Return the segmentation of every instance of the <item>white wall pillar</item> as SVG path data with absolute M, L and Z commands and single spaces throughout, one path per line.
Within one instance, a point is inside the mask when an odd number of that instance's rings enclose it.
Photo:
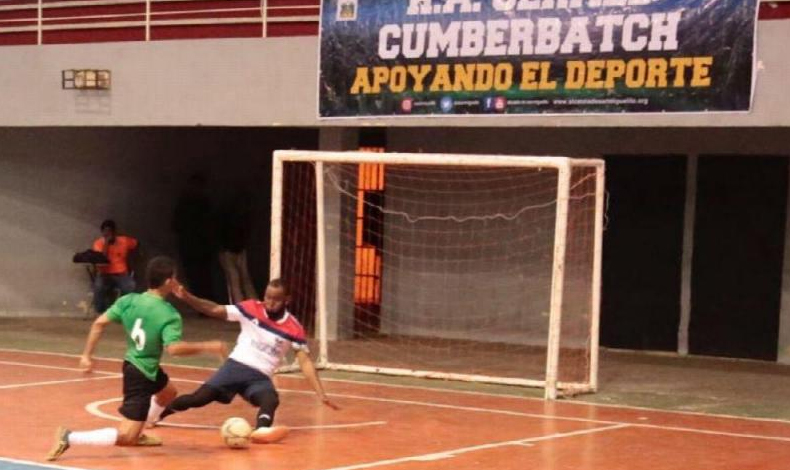
M 695 220 L 697 185 L 697 173 L 698 157 L 695 153 L 687 156 L 685 205 L 684 214 L 681 275 L 680 318 L 678 329 L 678 354 L 687 356 L 689 349 L 689 339 L 688 334 L 691 312 L 691 292 Z
M 341 255 L 342 251 L 340 230 L 342 221 L 341 216 L 341 194 L 338 189 L 328 183 L 324 189 L 324 212 L 326 284 L 326 326 L 327 340 L 335 340 L 339 338 L 342 329 L 338 319 L 341 313 L 353 315 L 353 312 L 341 312 L 340 283 Z M 319 136 L 319 150 L 330 151 L 356 150 L 358 148 L 359 134 L 358 130 L 354 128 L 321 128 Z
M 790 183 L 788 186 L 788 199 L 786 215 L 785 237 L 784 258 L 782 276 L 782 285 L 780 309 L 780 316 L 778 346 L 778 363 L 790 364 Z

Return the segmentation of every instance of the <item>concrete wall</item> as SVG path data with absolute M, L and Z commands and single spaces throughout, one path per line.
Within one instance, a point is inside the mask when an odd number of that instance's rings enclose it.
M 209 178 L 210 197 L 215 205 L 220 203 L 238 187 L 246 187 L 254 193 L 253 209 L 256 215 L 250 250 L 251 269 L 259 287 L 267 279 L 271 151 L 275 148 L 297 146 L 316 148 L 318 133 L 309 131 L 238 129 L 0 129 L 0 288 L 0 313 L 76 312 L 78 303 L 89 300 L 88 278 L 82 267 L 71 263 L 73 252 L 85 250 L 99 234 L 98 225 L 108 216 L 118 222 L 120 231 L 139 237 L 144 257 L 160 254 L 176 255 L 174 235 L 171 230 L 171 219 L 176 200 L 187 178 L 196 171 L 204 172 Z M 140 263 L 137 275 L 143 274 Z
M 216 40 L 0 47 L 0 110 L 0 126 L 71 126 L 114 125 L 127 126 L 166 125 L 291 126 L 346 125 L 349 120 L 317 121 L 317 37 Z M 613 115 L 578 117 L 536 116 L 516 117 L 404 119 L 370 120 L 366 123 L 400 126 L 477 126 L 518 127 L 593 126 L 599 127 L 728 126 L 790 126 L 790 93 L 785 92 L 790 69 L 786 48 L 790 41 L 790 20 L 761 21 L 758 30 L 758 68 L 754 110 L 751 114 Z M 61 70 L 73 68 L 104 68 L 112 71 L 112 90 L 107 92 L 61 90 Z
M 388 130 L 388 151 L 407 152 L 479 153 L 525 155 L 557 155 L 578 157 L 608 155 L 687 155 L 691 154 L 744 155 L 790 155 L 790 127 L 766 128 L 740 128 L 736 130 L 721 128 L 594 128 L 527 128 L 515 129 L 473 128 L 393 128 Z
M 780 310 L 781 312 L 780 319 L 778 345 L 778 362 L 785 364 L 790 364 L 790 211 L 789 209 L 785 229 L 785 249 L 783 262 L 781 302 Z M 790 209 L 790 191 L 788 191 L 788 208 Z

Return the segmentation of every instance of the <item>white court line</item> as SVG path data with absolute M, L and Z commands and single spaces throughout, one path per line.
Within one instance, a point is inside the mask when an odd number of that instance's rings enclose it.
M 29 363 L 12 361 L 0 361 L 0 365 L 24 366 L 29 367 L 51 369 L 73 371 L 80 372 L 84 372 L 84 369 L 77 368 L 73 368 L 58 366 L 45 365 L 33 363 Z M 98 374 L 109 375 L 122 375 L 115 372 L 95 371 L 94 373 Z
M 304 430 L 337 429 L 341 429 L 359 427 L 386 425 L 389 422 L 385 421 L 372 421 L 368 422 L 352 423 L 345 424 L 323 425 L 301 426 L 288 426 L 292 430 Z
M 577 405 L 582 407 L 624 409 L 661 414 L 698 416 L 708 418 L 718 418 L 757 422 L 765 422 L 783 424 L 790 424 L 790 420 L 777 418 L 764 418 L 691 411 L 671 410 L 625 405 L 600 403 L 569 399 L 561 399 L 558 403 Z M 500 393 L 491 393 L 422 386 L 372 382 L 350 379 L 322 378 L 320 379 L 325 382 L 333 382 L 389 388 L 420 390 L 443 393 L 447 392 L 456 394 L 534 401 L 546 403 L 546 399 L 533 397 Z M 280 375 L 277 377 L 290 379 L 303 378 L 303 375 L 297 373 L 288 375 Z M 172 365 L 176 368 L 181 366 Z
M 633 427 L 655 429 L 665 431 L 686 432 L 727 437 L 743 438 L 785 442 L 790 442 L 790 437 L 774 436 L 758 435 L 752 434 L 734 433 L 723 431 L 715 431 L 691 428 L 658 425 L 642 424 L 633 424 Z
M 39 351 L 24 350 L 11 348 L 0 348 L 0 352 L 22 353 L 51 356 L 71 358 L 80 358 L 81 354 L 62 353 Z M 216 370 L 216 367 L 194 366 L 162 362 L 161 365 L 189 369 L 212 371 Z M 121 363 L 125 360 L 112 357 L 93 356 L 94 361 L 98 360 Z
M 570 417 L 531 413 L 518 412 L 507 410 L 451 405 L 438 403 L 370 397 L 342 394 L 328 393 L 329 396 L 361 400 L 375 401 L 420 406 L 497 414 L 513 416 L 555 420 L 614 425 L 625 424 L 631 427 L 694 433 L 732 437 L 790 442 L 790 437 L 760 435 L 740 433 L 734 433 L 723 431 L 715 431 L 692 428 L 612 421 Z M 286 390 L 298 393 L 303 391 Z
M 287 426 L 292 430 L 334 429 L 362 427 L 381 425 L 387 424 L 387 421 L 373 421 L 365 422 L 344 424 L 301 426 Z M 85 410 L 89 413 L 101 418 L 121 422 L 122 418 L 104 412 L 99 408 L 103 405 L 114 402 L 121 402 L 122 398 L 118 397 L 89 403 L 85 406 Z M 160 422 L 157 426 L 180 428 L 214 430 L 221 428 L 219 426 Z
M 455 457 L 461 454 L 482 450 L 492 449 L 507 446 L 520 446 L 526 444 L 542 441 L 588 434 L 624 428 L 631 426 L 627 424 L 619 424 L 617 425 L 609 426 L 563 433 L 557 433 L 538 437 L 507 441 L 497 442 L 455 449 L 441 452 L 417 455 L 411 456 L 340 467 L 334 467 L 326 470 L 357 470 L 390 465 L 408 462 L 418 462 L 433 461 Z
M 388 421 L 370 421 L 366 422 L 343 424 L 337 424 L 302 426 L 294 426 L 288 425 L 289 430 L 316 430 L 339 429 L 386 425 Z M 214 430 L 220 429 L 220 426 L 194 424 L 161 422 L 156 427 L 167 427 L 191 429 Z M 106 415 L 101 417 L 110 418 L 112 415 Z M 118 419 L 117 417 L 112 417 Z
M 5 457 L 0 457 L 0 461 L 4 461 L 23 465 L 27 465 L 34 468 L 39 467 L 58 469 L 65 470 L 86 470 L 83 468 L 71 467 L 54 464 L 42 463 L 34 461 L 16 459 Z
M 99 380 L 110 379 L 115 379 L 123 376 L 117 374 L 112 376 L 92 377 L 82 378 L 76 379 L 72 379 L 53 381 L 47 381 L 31 383 L 24 383 L 18 384 L 4 385 L 0 386 L 0 390 L 13 389 L 28 387 L 39 386 L 56 385 L 68 383 L 83 382 Z
M 97 380 L 118 378 L 123 376 L 121 374 L 101 371 L 95 372 L 104 376 L 100 377 L 86 377 L 75 379 L 68 379 L 52 381 L 45 381 L 29 383 L 11 384 L 0 386 L 0 390 L 13 389 L 36 386 L 58 385 L 59 384 L 90 381 Z M 82 369 L 74 368 L 69 368 L 12 361 L 0 361 L 0 365 L 4 365 L 50 369 L 84 372 Z
M 635 410 L 655 413 L 684 415 L 758 422 L 765 422 L 785 424 L 790 424 L 790 420 L 775 418 L 747 417 L 743 416 L 678 410 L 669 410 L 628 405 L 624 405 L 588 402 L 579 400 L 562 399 L 561 403 L 571 404 L 586 407 L 594 407 Z M 420 390 L 437 392 L 503 398 L 532 401 L 545 402 L 543 398 L 497 393 L 492 393 L 424 386 L 382 383 L 358 380 L 327 378 L 322 378 L 322 382 L 331 382 L 346 383 L 378 387 Z M 78 358 L 81 356 L 76 354 L 24 350 L 11 348 L 0 348 L 0 352 L 8 352 L 55 356 L 60 357 Z M 216 368 L 175 364 L 171 363 L 163 363 L 164 366 L 196 370 L 215 371 Z M 123 362 L 118 358 L 96 357 L 96 360 L 115 362 Z M 278 378 L 295 379 L 296 375 L 279 375 Z
M 610 425 L 627 424 L 632 427 L 705 434 L 732 437 L 790 442 L 790 437 L 760 435 L 706 430 L 704 429 L 668 426 L 600 420 L 532 413 L 527 413 L 498 409 L 473 407 L 407 400 L 392 399 L 344 394 L 326 393 L 330 396 L 343 398 L 420 406 L 468 411 L 481 412 L 496 414 L 531 418 L 581 422 Z M 312 394 L 312 391 L 284 389 L 278 391 L 300 394 Z M 189 379 L 181 379 L 173 378 L 171 380 L 198 383 L 202 382 Z M 47 366 L 51 368 L 59 368 L 56 366 Z

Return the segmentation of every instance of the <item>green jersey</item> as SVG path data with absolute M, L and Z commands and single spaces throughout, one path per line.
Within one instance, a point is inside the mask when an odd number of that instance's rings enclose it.
M 106 313 L 110 320 L 122 324 L 125 330 L 127 338 L 127 351 L 124 358 L 137 367 L 150 380 L 155 381 L 164 346 L 180 341 L 182 337 L 182 319 L 179 313 L 170 303 L 155 295 L 147 293 L 140 294 L 132 293 L 119 298 Z

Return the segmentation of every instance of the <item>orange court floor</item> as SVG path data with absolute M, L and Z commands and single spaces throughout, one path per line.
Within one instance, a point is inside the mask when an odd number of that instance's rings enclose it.
M 255 408 L 238 399 L 230 405 L 213 404 L 170 417 L 165 424 L 149 431 L 165 440 L 162 447 L 107 447 L 73 446 L 54 464 L 44 461 L 59 424 L 78 431 L 117 425 L 121 390 L 120 360 L 98 359 L 95 371 L 87 376 L 77 368 L 77 356 L 53 353 L 1 350 L 0 363 L 0 469 L 42 469 L 47 468 L 149 470 L 358 470 L 367 469 L 406 470 L 483 469 L 518 470 L 785 470 L 790 467 L 790 423 L 785 421 L 717 416 L 569 402 L 402 385 L 332 379 L 324 379 L 328 393 L 341 408 L 337 412 L 322 405 L 301 376 L 279 375 L 276 380 L 281 402 L 275 422 L 292 427 L 292 433 L 280 443 L 235 450 L 227 448 L 220 439 L 218 427 L 227 417 L 240 416 L 254 423 Z M 191 391 L 210 375 L 213 369 L 184 366 L 164 366 L 180 391 Z

